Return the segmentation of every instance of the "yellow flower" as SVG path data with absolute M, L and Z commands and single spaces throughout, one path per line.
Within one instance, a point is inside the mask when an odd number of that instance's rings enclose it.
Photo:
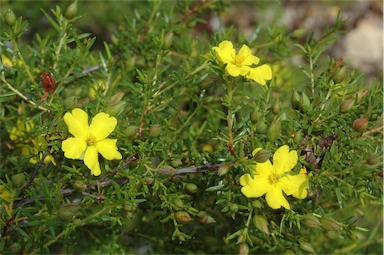
M 98 157 L 99 152 L 106 160 L 123 159 L 116 145 L 117 139 L 109 139 L 107 138 L 114 130 L 117 124 L 117 121 L 115 117 L 111 117 L 107 114 L 102 112 L 94 116 L 89 126 L 88 123 L 88 114 L 81 109 L 75 108 L 71 113 L 67 112 L 64 116 L 64 120 L 70 133 L 74 136 L 63 141 L 62 148 L 65 157 L 71 159 L 83 159 L 86 166 L 90 169 L 92 174 L 96 176 L 100 175 L 101 173 Z
M 308 178 L 307 177 L 305 168 L 301 169 L 299 174 L 295 175 L 288 174 L 296 165 L 298 159 L 297 152 L 293 150 L 289 152 L 289 147 L 285 144 L 276 151 L 273 157 L 273 164 L 268 160 L 262 163 L 258 163 L 254 166 L 253 179 L 250 174 L 244 174 L 240 179 L 240 183 L 242 186 L 241 191 L 246 197 L 251 198 L 261 197 L 266 194 L 265 200 L 269 206 L 274 209 L 278 209 L 282 206 L 290 210 L 290 205 L 283 194 L 283 190 L 287 196 L 291 195 L 297 198 L 302 199 L 307 197 Z
M 258 67 L 251 67 L 259 63 L 260 59 L 252 54 L 250 48 L 246 45 L 242 46 L 237 54 L 233 46 L 232 42 L 228 41 L 222 41 L 219 45 L 212 48 L 216 53 L 218 59 L 226 65 L 225 69 L 228 74 L 234 77 L 238 77 L 240 75 L 257 82 L 265 86 L 266 80 L 272 79 L 272 72 L 270 66 L 265 64 Z
M 9 203 L 12 199 L 13 201 L 13 197 L 12 194 L 8 191 L 6 187 L 2 185 L 0 185 L 0 198 L 4 199 L 5 201 Z

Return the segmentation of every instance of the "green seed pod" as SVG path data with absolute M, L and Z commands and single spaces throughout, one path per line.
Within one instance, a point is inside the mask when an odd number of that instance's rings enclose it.
M 295 90 L 294 89 L 291 97 L 291 104 L 293 109 L 298 110 L 300 109 L 300 105 L 301 97 L 297 91 Z
M 279 117 L 278 119 L 276 119 L 272 122 L 267 131 L 267 139 L 272 142 L 276 140 L 278 137 L 280 133 L 281 129 L 281 121 Z
M 272 154 L 270 150 L 264 149 L 260 150 L 254 155 L 254 157 L 255 161 L 259 163 L 262 163 L 268 160 Z
M 76 0 L 68 6 L 65 13 L 65 16 L 69 19 L 73 18 L 77 13 L 77 0 Z
M 151 137 L 158 137 L 160 135 L 161 131 L 161 126 L 157 124 L 152 126 L 151 127 L 149 132 Z
M 263 232 L 265 235 L 269 235 L 270 233 L 268 225 L 269 227 L 269 225 L 265 217 L 261 215 L 255 215 L 252 219 L 254 224 L 256 228 Z
M 188 212 L 184 211 L 179 211 L 175 213 L 174 212 L 174 216 L 176 220 L 176 221 L 182 224 L 186 224 L 193 220 L 189 214 Z
M 241 255 L 248 255 L 249 253 L 249 247 L 247 243 L 241 243 L 238 248 L 238 254 Z
M 7 13 L 6 11 L 5 19 L 5 23 L 9 26 L 13 26 L 16 22 L 16 18 L 15 14 L 12 9 L 8 9 Z
M 354 130 L 358 131 L 356 132 L 361 132 L 365 130 L 368 126 L 368 119 L 367 117 L 363 117 L 358 119 L 353 122 L 353 126 Z
M 27 183 L 24 173 L 20 173 L 12 176 L 12 181 L 13 185 L 17 188 L 21 188 L 24 187 Z
M 187 192 L 191 193 L 195 193 L 199 190 L 196 184 L 192 183 L 187 183 L 185 187 L 185 188 L 187 191 Z

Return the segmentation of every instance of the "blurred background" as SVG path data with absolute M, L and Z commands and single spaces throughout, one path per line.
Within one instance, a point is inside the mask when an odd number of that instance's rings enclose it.
M 383 57 L 383 0 L 345 0 L 341 1 L 329 0 L 306 1 L 286 0 L 284 1 L 223 1 L 229 7 L 225 12 L 215 13 L 211 12 L 199 13 L 201 24 L 195 26 L 198 33 L 213 33 L 223 31 L 223 29 L 232 26 L 240 31 L 246 36 L 252 37 L 257 34 L 257 29 L 273 26 L 280 26 L 288 33 L 300 29 L 304 32 L 314 32 L 315 37 L 321 35 L 326 27 L 334 22 L 339 12 L 343 18 L 348 19 L 344 29 L 348 31 L 329 51 L 330 56 L 336 59 L 342 56 L 347 64 L 362 71 L 367 75 L 382 79 Z M 140 12 L 150 11 L 152 3 L 144 1 L 122 1 L 109 0 L 105 1 L 78 1 L 78 13 L 82 13 L 82 18 L 77 21 L 77 28 L 83 33 L 92 33 L 97 39 L 95 47 L 102 47 L 104 41 L 110 42 L 113 34 L 119 30 L 119 26 L 127 19 L 140 16 Z M 1 12 L 3 16 L 9 7 L 15 11 L 17 17 L 21 16 L 30 23 L 30 28 L 23 38 L 26 41 L 32 40 L 36 34 L 44 35 L 50 31 L 50 24 L 41 10 L 55 9 L 56 4 L 65 9 L 72 1 L 17 1 L 1 0 Z M 165 4 L 175 4 L 175 1 L 165 1 Z

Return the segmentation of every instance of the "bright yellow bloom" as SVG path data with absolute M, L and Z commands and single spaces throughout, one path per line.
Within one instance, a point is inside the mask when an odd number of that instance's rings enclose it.
M 246 197 L 251 198 L 261 197 L 266 194 L 265 200 L 269 206 L 274 209 L 278 209 L 282 206 L 290 210 L 290 205 L 283 194 L 283 190 L 287 196 L 291 195 L 297 198 L 302 199 L 307 197 L 308 180 L 305 168 L 301 169 L 300 173 L 296 175 L 291 175 L 289 172 L 294 168 L 297 163 L 298 158 L 296 150 L 289 151 L 289 146 L 284 145 L 276 151 L 273 157 L 273 164 L 268 160 L 262 163 L 256 163 L 253 173 L 253 179 L 250 174 L 244 174 L 240 179 L 240 184 L 243 186 L 241 191 Z
M 270 80 L 272 78 L 272 74 L 271 67 L 265 64 L 258 67 L 251 67 L 259 63 L 260 59 L 252 54 L 250 48 L 246 45 L 242 46 L 237 54 L 233 46 L 232 42 L 228 41 L 222 41 L 219 45 L 212 48 L 216 53 L 218 59 L 226 65 L 225 69 L 228 74 L 234 77 L 243 76 L 247 78 L 255 81 L 263 85 L 266 85 L 266 80 Z
M 62 148 L 65 157 L 71 159 L 83 159 L 86 166 L 90 169 L 92 174 L 96 176 L 100 175 L 101 173 L 98 157 L 99 152 L 106 160 L 123 159 L 116 145 L 117 139 L 109 139 L 107 138 L 114 130 L 117 124 L 117 121 L 115 117 L 111 117 L 107 114 L 102 112 L 94 116 L 89 126 L 87 113 L 76 107 L 71 113 L 69 112 L 64 115 L 64 120 L 70 133 L 74 136 L 63 141 Z

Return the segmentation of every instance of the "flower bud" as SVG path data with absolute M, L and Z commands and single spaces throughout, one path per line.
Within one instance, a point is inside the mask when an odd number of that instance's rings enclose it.
M 237 244 L 241 243 L 245 243 L 247 238 L 247 233 L 249 232 L 245 229 L 239 236 L 237 240 Z
M 310 101 L 307 95 L 305 94 L 307 93 L 302 92 L 302 94 L 300 102 L 300 108 L 301 112 L 306 113 L 310 112 L 312 110 L 312 106 Z
M 263 232 L 265 235 L 269 235 L 270 233 L 268 226 L 269 225 L 265 217 L 261 215 L 255 215 L 252 219 L 254 224 L 256 228 Z
M 300 109 L 300 104 L 301 98 L 299 94 L 296 90 L 293 90 L 293 92 L 291 98 L 291 104 L 293 109 L 298 110 Z
M 361 132 L 365 130 L 368 126 L 368 118 L 366 117 L 361 117 L 363 118 L 358 119 L 353 122 L 353 126 L 354 130 L 358 131 L 356 132 Z
M 172 44 L 173 40 L 174 33 L 173 32 L 169 32 L 165 34 L 163 44 L 163 48 L 165 49 L 169 49 Z
M 262 208 L 262 205 L 260 201 L 255 199 L 251 202 L 252 207 L 256 208 L 257 209 Z
M 178 198 L 176 198 L 173 200 L 173 204 L 176 209 L 180 209 L 185 207 L 185 206 L 182 200 Z
M 125 133 L 127 137 L 131 137 L 137 135 L 138 129 L 138 127 L 133 125 L 129 125 L 125 130 Z
M 303 138 L 303 136 L 302 138 L 303 134 L 301 130 L 297 131 L 295 134 L 294 132 L 294 136 L 293 140 L 295 144 L 296 143 L 297 144 L 302 142 Z
M 147 185 L 152 185 L 154 181 L 154 178 L 150 177 L 148 177 L 144 179 L 144 183 Z
M 357 103 L 360 104 L 365 96 L 368 92 L 368 90 L 362 90 L 358 92 L 357 93 Z
M 369 165 L 374 165 L 378 164 L 381 160 L 379 159 L 381 158 L 376 155 L 371 155 L 371 156 L 367 158 L 366 163 Z
M 58 216 L 62 221 L 66 221 L 66 222 L 71 220 L 76 213 L 78 208 L 77 207 L 76 205 L 72 204 L 64 204 L 60 206 L 58 210 Z
M 263 134 L 261 133 L 265 133 L 268 127 L 266 123 L 265 122 L 264 118 L 261 118 L 258 122 L 256 126 L 256 133 Z
M 255 161 L 259 163 L 262 163 L 266 161 L 270 158 L 271 154 L 272 154 L 270 150 L 264 149 L 260 150 L 254 155 L 254 157 Z
M 252 111 L 250 118 L 252 123 L 255 123 L 253 124 L 257 123 L 260 118 L 262 114 L 260 112 L 256 111 L 254 111 L 253 113 Z
M 323 228 L 327 230 L 336 231 L 341 231 L 342 229 L 342 227 L 340 223 L 334 220 L 325 218 L 321 218 L 320 221 L 322 225 Z
M 112 116 L 117 116 L 122 112 L 123 112 L 126 102 L 122 101 L 112 105 L 107 105 L 105 112 Z
M 5 22 L 8 26 L 12 26 L 14 25 L 16 21 L 16 17 L 15 14 L 12 9 L 8 9 L 8 11 L 6 13 L 5 18 Z
M 281 121 L 279 117 L 278 119 L 274 119 L 274 120 L 269 127 L 267 131 L 267 139 L 272 142 L 276 140 L 280 133 L 281 127 Z
M 272 106 L 272 111 L 275 115 L 276 114 L 280 113 L 281 109 L 280 103 L 275 101 Z
M 308 242 L 300 242 L 300 249 L 304 250 L 303 251 L 311 253 L 316 254 L 316 253 L 312 245 Z
M 341 103 L 339 108 L 342 113 L 343 113 L 347 112 L 351 110 L 355 103 L 355 99 L 353 98 L 354 99 L 350 99 L 352 98 L 344 100 L 342 103 Z
M 21 188 L 24 187 L 27 183 L 24 173 L 20 173 L 12 176 L 12 181 L 13 185 L 17 188 Z
M 72 185 L 74 189 L 78 190 L 79 191 L 83 191 L 87 186 L 84 182 L 80 180 L 76 180 Z
M 249 247 L 247 243 L 241 243 L 238 248 L 238 254 L 241 255 L 248 255 L 249 253 Z
M 216 222 L 214 218 L 212 218 L 209 214 L 204 211 L 200 211 L 196 216 L 198 217 L 200 222 L 204 224 L 209 224 L 214 223 Z
M 318 218 L 312 214 L 306 214 L 305 216 L 304 214 L 303 220 L 303 224 L 308 227 L 311 228 L 317 228 L 321 226 L 321 224 Z
M 227 174 L 230 168 L 231 167 L 227 164 L 223 164 L 225 165 L 221 165 L 218 170 L 218 174 L 219 176 L 223 176 L 223 175 Z
M 196 184 L 192 183 L 187 183 L 185 187 L 185 190 L 186 188 L 187 192 L 192 193 L 196 193 L 198 190 L 198 188 Z
M 183 163 L 181 159 L 173 159 L 170 164 L 171 166 L 175 168 L 180 167 Z
M 238 205 L 236 204 L 230 204 L 229 209 L 230 211 L 236 213 L 238 210 Z
M 342 83 L 344 80 L 345 76 L 347 72 L 347 68 L 344 66 L 343 66 L 337 70 L 333 78 L 333 80 L 335 83 L 336 84 Z
M 151 137 L 158 137 L 160 135 L 161 131 L 161 126 L 157 124 L 152 126 L 151 127 L 149 132 Z
M 188 212 L 184 211 L 179 211 L 175 213 L 174 212 L 174 216 L 176 220 L 176 221 L 182 224 L 184 224 L 188 223 L 193 220 L 189 214 Z
M 65 16 L 69 19 L 73 18 L 77 13 L 77 0 L 76 0 L 68 6 L 65 13 Z
M 10 254 L 21 254 L 22 248 L 20 244 L 18 243 L 14 243 L 9 247 L 9 251 L 12 253 Z

